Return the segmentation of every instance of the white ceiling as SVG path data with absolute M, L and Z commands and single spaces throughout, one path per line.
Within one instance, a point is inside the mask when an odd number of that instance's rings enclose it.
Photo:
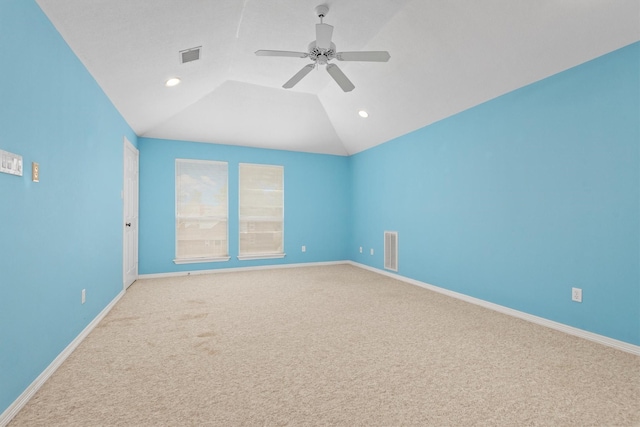
M 282 84 L 308 63 L 309 59 L 254 56 L 256 49 L 306 51 L 308 43 L 315 39 L 315 25 L 319 21 L 313 9 L 323 0 L 36 0 L 52 22 L 138 136 L 343 155 L 354 154 L 581 63 L 640 40 L 640 0 L 331 0 L 323 2 L 331 8 L 324 22 L 334 26 L 333 39 L 338 51 L 387 50 L 392 56 L 388 63 L 336 62 L 357 88 L 345 94 L 323 69 L 312 72 L 293 89 L 281 89 Z M 178 52 L 202 45 L 202 55 L 199 61 L 181 65 Z M 181 78 L 183 83 L 170 89 L 163 83 L 173 75 Z M 360 108 L 368 111 L 371 117 L 362 120 L 357 113 Z

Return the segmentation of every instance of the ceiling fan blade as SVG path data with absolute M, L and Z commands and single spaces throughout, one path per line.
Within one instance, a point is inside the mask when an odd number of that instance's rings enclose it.
M 343 61 L 359 61 L 382 62 L 387 62 L 390 58 L 390 54 L 386 51 L 357 51 L 355 52 L 340 52 L 336 53 L 336 59 Z
M 333 26 L 326 24 L 316 24 L 316 47 L 320 49 L 328 49 L 330 48 L 333 29 Z
M 304 67 L 289 80 L 282 87 L 288 89 L 293 87 L 312 70 L 315 68 L 315 64 L 311 63 L 313 64 L 309 64 Z
M 340 69 L 337 65 L 333 64 L 327 64 L 326 69 L 327 71 L 336 82 L 340 86 L 344 92 L 348 92 L 352 91 L 355 87 L 353 84 Z
M 273 50 L 259 50 L 254 53 L 258 56 L 262 56 L 283 57 L 296 57 L 303 58 L 308 57 L 308 53 L 300 52 L 285 51 Z

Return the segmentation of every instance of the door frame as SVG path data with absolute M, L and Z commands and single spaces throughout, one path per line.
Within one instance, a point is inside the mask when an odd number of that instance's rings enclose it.
M 121 196 L 123 203 L 123 208 L 122 212 L 123 220 L 122 224 L 123 228 L 123 288 L 125 291 L 138 277 L 138 246 L 139 234 L 138 230 L 139 198 L 139 151 L 125 136 L 123 146 L 123 186 Z M 127 261 L 128 249 L 127 242 L 126 214 L 132 209 L 134 210 L 136 220 L 134 226 L 135 250 L 135 272 L 134 279 L 130 280 L 131 276 L 127 276 Z M 136 189 L 136 197 L 137 201 L 134 207 L 128 206 L 128 198 L 126 196 L 125 188 L 127 184 L 127 158 L 128 152 L 134 153 L 136 160 L 136 181 L 135 185 Z

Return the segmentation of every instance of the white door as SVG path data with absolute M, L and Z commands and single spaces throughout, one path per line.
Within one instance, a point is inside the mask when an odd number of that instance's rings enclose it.
M 124 276 L 124 289 L 126 289 L 138 278 L 138 181 L 139 159 L 139 151 L 124 137 L 124 172 L 123 205 L 124 217 L 123 228 L 124 236 L 123 240 L 124 244 L 123 252 L 124 256 L 123 264 Z

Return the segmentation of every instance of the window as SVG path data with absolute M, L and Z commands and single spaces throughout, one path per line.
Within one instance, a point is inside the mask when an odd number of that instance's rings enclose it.
M 175 264 L 202 262 L 225 261 L 229 259 L 228 252 L 228 228 L 227 224 L 228 210 L 228 167 L 226 162 L 191 160 L 176 159 L 176 257 Z
M 240 163 L 239 168 L 239 233 L 240 237 L 239 246 L 239 259 L 280 258 L 285 256 L 283 245 L 284 191 L 283 166 L 248 164 Z

